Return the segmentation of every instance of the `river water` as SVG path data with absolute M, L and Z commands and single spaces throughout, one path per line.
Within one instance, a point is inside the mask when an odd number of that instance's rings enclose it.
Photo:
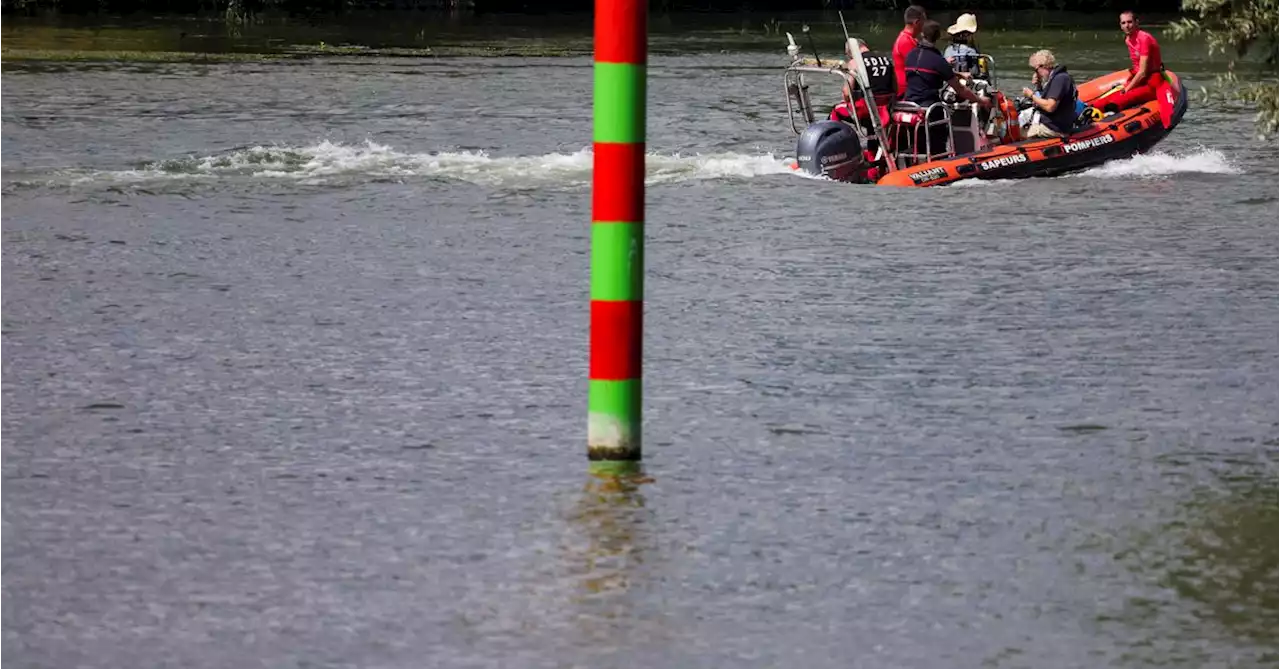
M 1276 663 L 1277 153 L 1274 141 L 1254 141 L 1250 113 L 1198 103 L 1156 152 L 1071 176 L 910 191 L 829 183 L 795 176 L 781 84 L 782 50 L 730 49 L 669 42 L 650 63 L 644 480 L 606 488 L 585 475 L 591 58 L 337 58 L 215 64 L 6 64 L 3 85 L 4 658 L 13 667 L 1265 667 Z M 1035 31 L 994 42 L 1012 81 L 1030 49 L 1051 44 L 1082 79 L 1121 67 L 1120 37 L 1085 42 Z M 1171 47 L 1170 65 L 1199 86 L 1220 66 Z

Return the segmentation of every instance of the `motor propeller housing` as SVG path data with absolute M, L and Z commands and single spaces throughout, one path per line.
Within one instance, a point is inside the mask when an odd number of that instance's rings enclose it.
M 802 132 L 797 143 L 797 158 L 798 168 L 805 173 L 838 181 L 866 183 L 868 166 L 864 157 L 860 140 L 856 132 L 849 126 L 840 122 L 827 120 L 813 123 Z

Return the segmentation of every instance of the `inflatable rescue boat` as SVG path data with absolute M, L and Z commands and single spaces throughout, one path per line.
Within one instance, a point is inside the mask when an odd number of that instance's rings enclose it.
M 798 134 L 796 170 L 844 182 L 910 187 L 943 185 L 966 179 L 1010 179 L 1060 175 L 1148 151 L 1177 126 L 1188 108 L 1187 91 L 1177 74 L 1166 70 L 1156 99 L 1121 110 L 1107 104 L 1107 98 L 1127 81 L 1128 71 L 1123 70 L 1077 85 L 1077 96 L 1086 108 L 1072 132 L 1061 138 L 1023 139 L 1017 101 L 1007 98 L 995 87 L 994 58 L 985 54 L 979 57 L 982 76 L 971 79 L 970 88 L 992 101 L 990 111 L 944 95 L 943 101 L 924 109 L 908 103 L 883 101 L 880 109 L 869 87 L 866 69 L 860 56 L 843 63 L 820 64 L 797 56 L 793 41 L 793 61 L 784 74 L 791 128 Z M 809 94 L 815 78 L 833 76 L 843 80 L 843 89 L 858 101 L 859 115 L 819 119 Z M 861 41 L 848 39 L 848 53 L 861 54 Z

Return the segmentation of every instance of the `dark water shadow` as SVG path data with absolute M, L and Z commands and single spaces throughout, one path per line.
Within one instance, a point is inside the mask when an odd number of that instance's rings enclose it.
M 1114 557 L 1161 595 L 1128 597 L 1123 613 L 1106 617 L 1121 623 L 1132 632 L 1132 648 L 1126 660 L 1154 666 L 1203 666 L 1223 660 L 1197 642 L 1212 641 L 1234 648 L 1231 666 L 1276 666 L 1278 637 L 1277 622 L 1277 587 L 1280 537 L 1276 472 L 1221 475 L 1217 485 L 1196 487 L 1175 510 L 1174 518 L 1159 525 L 1154 531 L 1141 533 L 1132 545 Z
M 1229 482 L 1226 491 L 1201 491 L 1192 496 L 1183 509 L 1184 521 L 1170 524 L 1167 531 L 1179 541 L 1178 550 L 1159 567 L 1165 572 L 1162 582 L 1184 598 L 1197 604 L 1204 620 L 1214 622 L 1233 637 L 1265 645 L 1274 663 L 1277 640 L 1277 564 L 1280 560 L 1277 503 L 1277 480 L 1270 478 Z

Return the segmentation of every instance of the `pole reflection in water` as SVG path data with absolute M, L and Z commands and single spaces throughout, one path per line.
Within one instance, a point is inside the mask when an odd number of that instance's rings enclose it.
M 641 486 L 653 482 L 637 465 L 632 471 L 608 475 L 594 474 L 589 477 L 576 504 L 570 512 L 569 519 L 576 540 L 567 549 L 574 580 L 574 591 L 571 595 L 580 629 L 592 643 L 619 643 L 639 633 L 647 636 L 657 631 L 651 627 L 656 621 L 654 616 L 640 613 L 636 590 L 644 589 L 643 576 L 654 565 L 648 564 L 655 555 L 652 533 L 651 512 L 646 506 Z

